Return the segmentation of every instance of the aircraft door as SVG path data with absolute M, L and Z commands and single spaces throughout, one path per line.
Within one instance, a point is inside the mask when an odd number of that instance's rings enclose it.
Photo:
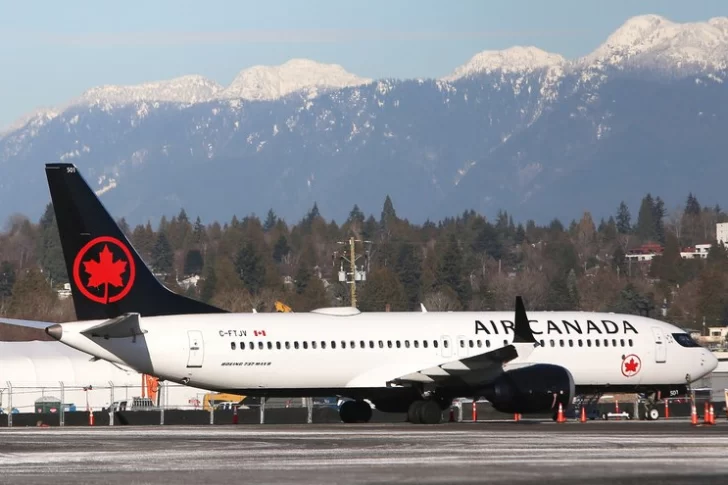
M 452 344 L 450 336 L 440 336 L 440 348 L 441 354 L 443 358 L 447 358 L 451 357 L 452 353 Z
M 652 327 L 655 345 L 655 363 L 666 363 L 666 354 L 667 350 L 662 330 L 660 327 Z
M 202 367 L 204 355 L 204 348 L 202 332 L 194 330 L 188 331 L 189 347 L 189 354 L 187 366 L 189 368 L 198 368 Z

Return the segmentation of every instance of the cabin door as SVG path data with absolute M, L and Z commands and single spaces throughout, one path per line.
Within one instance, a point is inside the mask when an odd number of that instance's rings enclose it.
M 655 345 L 655 359 L 656 363 L 666 363 L 666 352 L 667 350 L 663 334 L 662 329 L 658 327 L 652 327 Z
M 203 337 L 201 331 L 193 330 L 188 331 L 189 349 L 189 353 L 187 367 L 190 368 L 198 368 L 202 367 L 204 355 Z

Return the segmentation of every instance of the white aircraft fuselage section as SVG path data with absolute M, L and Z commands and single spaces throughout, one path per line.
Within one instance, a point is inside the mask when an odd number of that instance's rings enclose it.
M 491 312 L 361 313 L 346 315 L 346 310 L 337 309 L 344 315 L 319 313 L 208 314 L 140 317 L 140 327 L 143 334 L 135 337 L 113 338 L 87 337 L 79 332 L 102 322 L 88 321 L 63 324 L 62 343 L 103 359 L 124 363 L 140 372 L 206 389 L 267 390 L 385 388 L 397 377 L 480 354 L 484 354 L 513 343 L 513 312 Z M 576 386 L 631 386 L 688 384 L 711 372 L 717 366 L 717 359 L 705 348 L 680 344 L 673 335 L 685 335 L 684 331 L 667 323 L 639 316 L 581 312 L 530 312 L 530 327 L 540 344 L 530 355 L 506 363 L 503 369 L 539 363 L 562 366 L 571 372 Z

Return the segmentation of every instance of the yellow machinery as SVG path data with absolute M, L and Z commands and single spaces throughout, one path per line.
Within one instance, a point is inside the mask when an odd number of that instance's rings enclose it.
M 246 398 L 244 396 L 225 393 L 208 393 L 204 395 L 203 406 L 204 411 L 210 411 L 211 407 L 213 408 L 221 403 L 226 402 L 230 402 L 239 403 Z
M 276 312 L 293 312 L 293 310 L 287 305 L 279 301 L 276 301 L 275 304 Z

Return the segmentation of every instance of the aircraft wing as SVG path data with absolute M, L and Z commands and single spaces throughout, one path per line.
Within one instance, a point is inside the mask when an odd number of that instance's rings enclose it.
M 140 315 L 137 313 L 126 313 L 114 318 L 102 322 L 97 325 L 85 329 L 81 333 L 87 337 L 103 337 L 104 339 L 133 337 L 145 333 L 140 327 Z
M 444 387 L 466 383 L 470 386 L 489 382 L 496 375 L 501 373 L 504 365 L 518 358 L 526 359 L 538 344 L 531 330 L 521 297 L 516 298 L 516 315 L 514 329 L 515 336 L 513 343 L 487 352 L 465 357 L 402 375 L 391 380 L 392 384 L 399 385 L 409 383 L 416 383 L 433 384 Z

